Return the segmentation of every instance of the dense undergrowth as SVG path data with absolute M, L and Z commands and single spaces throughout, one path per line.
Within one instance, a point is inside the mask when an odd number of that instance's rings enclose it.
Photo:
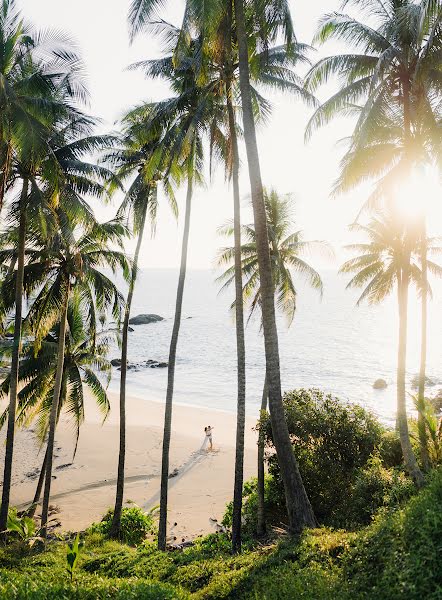
M 211 535 L 198 541 L 195 546 L 180 552 L 159 553 L 151 543 L 145 543 L 137 548 L 107 540 L 101 533 L 89 533 L 84 536 L 84 545 L 72 584 L 66 571 L 66 542 L 52 542 L 45 552 L 35 546 L 32 550 L 20 543 L 0 549 L 0 599 L 96 599 L 106 598 L 129 599 L 249 599 L 280 600 L 293 598 L 311 600 L 440 600 L 442 596 L 442 470 L 433 473 L 427 487 L 399 508 L 380 511 L 371 525 L 356 532 L 349 532 L 324 528 L 305 532 L 300 540 L 283 539 L 265 546 L 248 545 L 240 556 L 231 557 L 229 539 L 220 535 Z

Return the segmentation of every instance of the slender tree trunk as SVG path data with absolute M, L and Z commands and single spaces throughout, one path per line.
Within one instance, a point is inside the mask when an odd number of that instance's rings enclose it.
M 267 410 L 268 394 L 267 377 L 265 377 L 263 388 L 262 399 L 260 411 L 260 422 L 258 442 L 258 449 L 257 480 L 257 495 L 258 499 L 257 514 L 257 535 L 261 536 L 265 535 L 266 531 L 265 500 L 265 472 L 264 463 L 265 441 L 265 436 L 262 424 Z
M 398 280 L 399 336 L 398 344 L 397 385 L 397 421 L 401 445 L 404 458 L 405 467 L 417 486 L 420 487 L 424 484 L 424 479 L 418 465 L 411 445 L 408 426 L 406 407 L 406 365 L 407 343 L 408 311 L 409 271 L 409 256 Z
M 232 549 L 235 554 L 241 551 L 242 492 L 243 494 L 244 459 L 245 407 L 246 385 L 245 347 L 243 299 L 241 253 L 241 222 L 239 176 L 239 154 L 235 118 L 231 94 L 232 92 L 231 85 L 228 85 L 227 94 L 227 104 L 230 134 L 232 144 L 233 164 L 233 171 L 232 175 L 234 204 L 234 242 L 235 294 L 236 336 L 237 352 L 237 420 L 236 443 L 235 470 L 232 530 Z
M 120 403 L 119 407 L 120 415 L 120 429 L 119 452 L 116 495 L 113 519 L 110 532 L 111 537 L 118 538 L 120 534 L 121 518 L 123 503 L 125 472 L 126 436 L 126 386 L 127 372 L 128 340 L 129 324 L 131 308 L 136 281 L 139 257 L 147 218 L 147 203 L 146 205 L 138 235 L 131 278 L 125 310 L 123 325 L 122 338 L 121 366 L 120 385 Z
M 47 447 L 47 456 L 43 502 L 41 522 L 41 534 L 43 538 L 47 538 L 47 527 L 50 496 L 52 478 L 53 454 L 55 439 L 55 433 L 58 416 L 58 412 L 60 396 L 63 380 L 63 374 L 68 310 L 70 294 L 70 282 L 66 281 L 66 293 L 64 301 L 63 313 L 61 317 L 57 353 L 57 368 L 55 378 L 54 391 L 49 420 L 49 429 Z
M 245 140 L 247 153 L 254 217 L 259 268 L 263 325 L 271 421 L 275 445 L 285 490 L 289 527 L 291 532 L 298 533 L 305 527 L 315 527 L 315 517 L 303 484 L 296 459 L 293 452 L 284 412 L 281 389 L 278 338 L 276 323 L 274 292 L 265 207 L 251 95 L 247 40 L 245 25 L 244 0 L 235 0 L 235 9 L 239 54 L 240 82 Z
M 35 492 L 33 501 L 28 510 L 26 511 L 28 516 L 34 516 L 36 511 L 37 506 L 40 500 L 42 490 L 45 479 L 46 468 L 47 464 L 48 450 L 46 449 L 44 458 L 39 477 L 36 490 Z
M 174 382 L 176 359 L 177 346 L 179 335 L 181 320 L 183 297 L 187 266 L 187 259 L 190 225 L 191 207 L 193 192 L 193 176 L 189 168 L 186 202 L 185 217 L 179 278 L 177 290 L 175 314 L 169 353 L 168 376 L 164 422 L 162 454 L 161 484 L 160 495 L 160 510 L 158 540 L 158 550 L 166 550 L 167 528 L 168 490 L 169 466 L 169 459 L 173 402 Z
M 421 302 L 421 342 L 420 365 L 418 388 L 418 427 L 420 446 L 420 455 L 423 469 L 428 472 L 430 464 L 428 449 L 428 440 L 426 423 L 424 411 L 425 411 L 425 390 L 426 368 L 427 342 L 427 320 L 428 298 L 428 271 L 427 258 L 426 219 L 424 215 L 422 220 L 421 243 L 421 267 L 422 279 Z
M 26 228 L 26 211 L 28 188 L 28 180 L 24 179 L 21 195 L 20 204 L 20 216 L 18 250 L 18 259 L 16 280 L 15 301 L 15 313 L 13 347 L 11 361 L 10 386 L 10 393 L 8 419 L 6 439 L 2 500 L 0 512 L 0 532 L 6 531 L 10 499 L 15 430 L 16 409 L 17 405 L 18 383 L 19 363 L 21 348 L 21 338 L 23 303 L 24 270 L 25 256 Z
M 12 158 L 12 150 L 10 142 L 8 142 L 6 155 L 2 173 L 0 181 L 0 212 L 2 211 L 8 178 L 9 176 Z

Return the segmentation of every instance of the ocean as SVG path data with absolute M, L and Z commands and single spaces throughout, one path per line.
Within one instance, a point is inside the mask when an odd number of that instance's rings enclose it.
M 395 295 L 378 306 L 356 305 L 357 291 L 346 291 L 346 278 L 331 270 L 321 271 L 324 283 L 324 295 L 321 301 L 317 293 L 299 282 L 296 315 L 290 329 L 282 315 L 278 317 L 282 386 L 284 391 L 302 387 L 315 387 L 349 402 L 358 403 L 374 412 L 386 423 L 394 424 L 396 399 L 395 380 L 397 349 L 397 320 Z M 233 298 L 233 288 L 220 294 L 215 271 L 190 270 L 187 276 L 184 297 L 183 316 L 178 347 L 174 400 L 179 403 L 235 412 L 236 398 L 236 355 L 234 319 L 229 308 Z M 134 326 L 129 338 L 129 361 L 138 363 L 148 360 L 167 361 L 174 311 L 178 272 L 174 270 L 149 270 L 140 270 L 133 302 L 132 314 L 155 313 L 164 317 L 164 321 L 148 325 Z M 246 331 L 247 377 L 247 411 L 250 416 L 258 415 L 264 377 L 264 352 L 259 320 L 257 315 L 248 325 Z M 432 396 L 442 385 L 442 293 L 442 286 L 438 282 L 429 306 L 428 354 L 427 375 L 435 382 L 426 392 Z M 128 371 L 128 395 L 164 401 L 168 369 L 142 368 L 136 372 Z M 413 289 L 410 295 L 407 374 L 409 410 L 413 410 L 411 379 L 419 370 L 420 335 L 420 308 Z M 373 390 L 373 382 L 379 378 L 385 379 L 389 386 L 383 390 Z M 119 370 L 113 369 L 111 389 L 118 390 Z M 112 347 L 111 358 L 118 358 L 118 347 Z

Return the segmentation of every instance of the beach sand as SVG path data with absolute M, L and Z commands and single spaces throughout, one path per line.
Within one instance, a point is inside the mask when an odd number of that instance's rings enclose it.
M 170 474 L 177 470 L 177 474 L 169 479 L 169 509 L 168 518 L 170 535 L 179 541 L 215 531 L 216 525 L 215 519 L 220 523 L 227 502 L 233 497 L 236 421 L 236 416 L 231 413 L 190 406 L 175 405 L 173 415 L 170 460 Z M 118 410 L 118 395 L 110 391 L 111 413 L 104 424 L 90 399 L 86 403 L 86 421 L 82 427 L 76 457 L 72 457 L 75 441 L 72 427 L 64 416 L 56 433 L 55 456 L 51 497 L 51 503 L 59 508 L 57 516 L 61 522 L 61 530 L 78 531 L 99 520 L 109 507 L 114 506 L 119 443 Z M 159 494 L 164 403 L 132 397 L 127 397 L 127 439 L 125 501 L 149 509 L 159 503 Z M 39 455 L 34 433 L 32 429 L 17 431 L 11 504 L 20 507 L 32 500 L 44 454 L 43 449 Z M 246 423 L 244 472 L 245 480 L 256 474 L 256 416 L 248 418 Z M 201 451 L 204 435 L 204 427 L 209 424 L 214 427 L 213 438 L 214 448 L 212 452 Z M 5 430 L 1 434 L 0 464 L 3 468 Z

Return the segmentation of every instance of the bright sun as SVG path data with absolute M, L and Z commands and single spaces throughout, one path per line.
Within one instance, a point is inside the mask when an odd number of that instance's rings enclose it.
M 427 216 L 428 226 L 434 235 L 442 233 L 442 185 L 436 171 L 428 169 L 424 172 L 413 173 L 407 180 L 398 185 L 395 198 L 395 204 L 398 211 L 408 220 L 414 220 L 423 216 Z

